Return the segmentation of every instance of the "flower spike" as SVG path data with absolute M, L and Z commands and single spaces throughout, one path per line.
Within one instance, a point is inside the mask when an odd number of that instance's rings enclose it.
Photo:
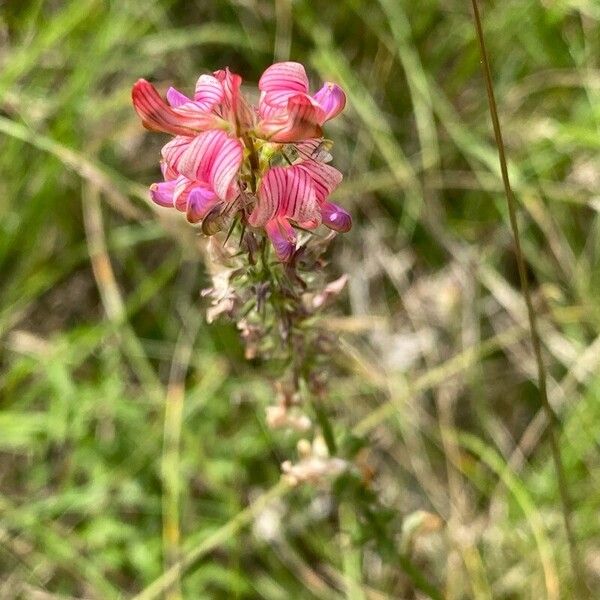
M 227 68 L 199 76 L 192 97 L 171 86 L 167 91 L 166 102 L 153 85 L 141 78 L 133 87 L 132 96 L 134 107 L 146 128 L 175 136 L 163 146 L 161 167 L 164 181 L 152 184 L 149 195 L 155 204 L 183 212 L 190 223 L 201 223 L 203 231 L 211 234 L 223 228 L 234 214 L 239 214 L 242 227 L 261 228 L 274 247 L 280 261 L 289 261 L 296 249 L 296 235 L 293 224 L 310 231 L 322 224 L 338 232 L 348 231 L 351 226 L 350 214 L 328 200 L 342 179 L 341 172 L 329 165 L 331 144 L 322 138 L 322 124 L 340 113 L 346 102 L 345 94 L 337 84 L 327 82 L 314 95 L 310 94 L 307 73 L 300 63 L 288 61 L 275 64 L 265 70 L 259 81 L 260 98 L 257 109 L 251 108 L 242 93 L 242 78 Z M 285 144 L 291 144 L 288 157 Z

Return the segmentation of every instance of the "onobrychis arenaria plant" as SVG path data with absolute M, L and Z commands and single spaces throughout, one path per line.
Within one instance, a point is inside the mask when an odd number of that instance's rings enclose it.
M 226 69 L 199 78 L 192 98 L 171 87 L 164 100 L 154 86 L 141 78 L 132 88 L 133 104 L 146 128 L 176 136 L 162 148 L 162 181 L 152 185 L 149 192 L 154 203 L 180 211 L 210 237 L 207 249 L 212 286 L 202 292 L 212 301 L 206 315 L 209 322 L 224 314 L 237 324 L 247 360 L 260 360 L 274 385 L 275 403 L 265 409 L 267 426 L 313 437 L 313 443 L 301 438 L 298 448 L 321 449 L 301 452 L 297 466 L 287 461 L 281 466 L 290 483 L 317 482 L 340 473 L 347 463 L 334 455 L 334 446 L 323 452 L 322 432 L 313 431 L 313 420 L 306 412 L 308 396 L 314 405 L 325 397 L 336 340 L 329 330 L 319 325 L 319 315 L 342 291 L 348 278 L 344 275 L 327 283 L 323 254 L 336 232 L 347 232 L 351 227 L 351 215 L 328 199 L 342 179 L 342 174 L 330 164 L 332 143 L 322 137 L 322 125 L 343 111 L 347 97 L 337 84 L 326 83 L 311 96 L 304 66 L 293 61 L 271 65 L 257 83 L 260 93 L 257 106 L 251 106 L 241 92 L 242 78 Z M 312 235 L 321 224 L 332 230 L 327 236 Z M 275 249 L 276 261 L 269 260 L 269 245 Z M 323 431 L 324 411 L 320 411 L 317 420 Z
M 342 111 L 347 99 L 339 85 L 327 82 L 314 94 L 310 95 L 308 79 L 304 67 L 297 62 L 280 62 L 267 68 L 259 80 L 260 97 L 257 106 L 251 106 L 241 92 L 242 77 L 225 69 L 198 78 L 193 98 L 173 88 L 169 89 L 164 100 L 152 84 L 141 78 L 132 88 L 133 104 L 146 129 L 172 134 L 176 136 L 163 147 L 161 166 L 164 181 L 151 185 L 151 199 L 160 206 L 172 207 L 184 213 L 190 223 L 200 223 L 205 234 L 211 235 L 227 226 L 228 221 L 238 217 L 243 226 L 264 230 L 271 241 L 279 261 L 286 262 L 292 258 L 297 244 L 296 227 L 312 231 L 322 224 L 340 233 L 351 229 L 351 217 L 343 208 L 329 201 L 329 196 L 342 180 L 342 174 L 330 164 L 329 144 L 322 136 L 322 125 Z

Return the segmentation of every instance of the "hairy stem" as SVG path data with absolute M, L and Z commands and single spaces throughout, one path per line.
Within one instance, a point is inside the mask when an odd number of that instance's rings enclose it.
M 518 227 L 516 201 L 510 183 L 504 146 L 493 87 L 491 74 L 477 0 L 471 0 L 472 4 L 475 27 L 481 55 L 481 59 L 489 106 L 499 158 L 504 190 L 506 195 L 510 222 L 514 238 L 517 263 L 521 286 L 527 309 L 531 338 L 537 365 L 540 399 L 549 422 L 548 431 L 553 461 L 555 466 L 565 528 L 568 542 L 571 565 L 573 573 L 573 586 L 578 598 L 589 597 L 584 578 L 584 573 L 579 555 L 571 519 L 571 499 L 568 491 L 566 475 L 559 444 L 558 420 L 549 402 L 547 391 L 545 366 L 543 361 L 535 311 L 532 303 Z

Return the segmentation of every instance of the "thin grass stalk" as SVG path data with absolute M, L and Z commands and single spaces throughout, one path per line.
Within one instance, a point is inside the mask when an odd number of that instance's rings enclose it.
M 491 73 L 477 0 L 471 0 L 476 34 L 480 50 L 482 67 L 501 171 L 504 190 L 506 196 L 511 227 L 515 243 L 515 249 L 520 282 L 527 309 L 531 338 L 537 366 L 540 397 L 541 403 L 548 419 L 548 432 L 553 460 L 555 467 L 564 523 L 569 549 L 573 581 L 572 588 L 578 598 L 585 598 L 589 596 L 572 524 L 571 511 L 572 502 L 569 493 L 565 470 L 558 440 L 559 436 L 559 421 L 549 402 L 546 381 L 546 371 L 542 355 L 536 317 L 532 302 L 518 227 L 516 201 L 510 183 L 505 150 L 494 92 Z
M 181 551 L 180 546 L 181 541 L 180 520 L 180 442 L 183 413 L 184 389 L 182 382 L 176 380 L 169 388 L 165 404 L 164 437 L 162 464 L 163 494 L 162 499 L 162 520 L 163 558 L 165 572 L 174 567 L 175 578 L 170 587 L 165 590 L 165 600 L 181 600 L 182 596 L 181 587 L 181 577 L 178 566 Z
M 165 572 L 173 567 L 176 578 L 172 585 L 165 593 L 167 600 L 178 600 L 182 598 L 181 577 L 177 566 L 181 558 L 181 509 L 180 505 L 181 487 L 181 440 L 185 394 L 185 378 L 192 355 L 194 341 L 199 329 L 199 320 L 187 319 L 184 314 L 184 322 L 174 351 L 166 396 L 165 407 L 162 466 L 163 490 L 162 504 L 163 512 L 163 551 Z

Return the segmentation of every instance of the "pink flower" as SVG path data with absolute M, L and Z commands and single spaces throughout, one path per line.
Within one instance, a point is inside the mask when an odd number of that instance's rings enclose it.
M 193 99 L 170 87 L 165 101 L 150 83 L 141 78 L 132 88 L 133 104 L 146 128 L 176 136 L 162 148 L 162 168 L 164 181 L 153 184 L 150 189 L 151 197 L 156 204 L 184 212 L 191 223 L 203 221 L 203 230 L 208 233 L 219 229 L 223 216 L 236 212 L 242 216 L 243 222 L 257 228 L 264 228 L 281 260 L 289 260 L 295 249 L 296 237 L 292 222 L 306 229 L 314 229 L 321 223 L 337 231 L 348 231 L 351 226 L 350 214 L 327 199 L 343 178 L 341 173 L 326 163 L 331 159 L 320 138 L 323 123 L 338 114 L 345 106 L 345 94 L 336 84 L 327 83 L 314 95 L 309 95 L 307 78 L 303 65 L 292 62 L 274 64 L 264 72 L 259 83 L 261 94 L 258 109 L 252 109 L 241 94 L 241 77 L 225 69 L 198 78 Z M 299 157 L 290 166 L 274 166 L 286 159 L 288 150 Z M 255 198 L 255 206 L 247 206 L 248 200 Z
M 342 180 L 342 175 L 336 168 L 311 158 L 301 158 L 292 165 L 272 167 L 267 171 L 259 186 L 256 205 L 248 220 L 251 226 L 264 227 L 280 260 L 285 261 L 290 259 L 295 249 L 296 235 L 290 221 L 294 222 L 306 229 L 313 229 L 322 223 L 335 231 L 346 232 L 351 228 L 351 217 L 344 209 L 328 201 L 329 196 Z
M 342 111 L 346 102 L 345 94 L 339 86 L 328 82 L 313 96 L 309 95 L 308 79 L 304 68 L 300 63 L 292 62 L 277 63 L 266 69 L 259 81 L 259 88 L 261 92 L 258 111 L 260 119 L 257 129 L 260 135 L 273 142 L 292 142 L 321 136 L 321 126 L 328 120 L 334 117 Z
M 219 202 L 234 201 L 239 195 L 238 185 L 235 180 L 242 163 L 243 147 L 238 139 L 229 137 L 223 130 L 211 130 L 192 137 L 177 136 L 162 148 L 164 182 L 153 184 L 151 194 L 153 201 L 162 206 L 171 206 L 186 214 L 188 221 L 195 223 L 201 221 Z

